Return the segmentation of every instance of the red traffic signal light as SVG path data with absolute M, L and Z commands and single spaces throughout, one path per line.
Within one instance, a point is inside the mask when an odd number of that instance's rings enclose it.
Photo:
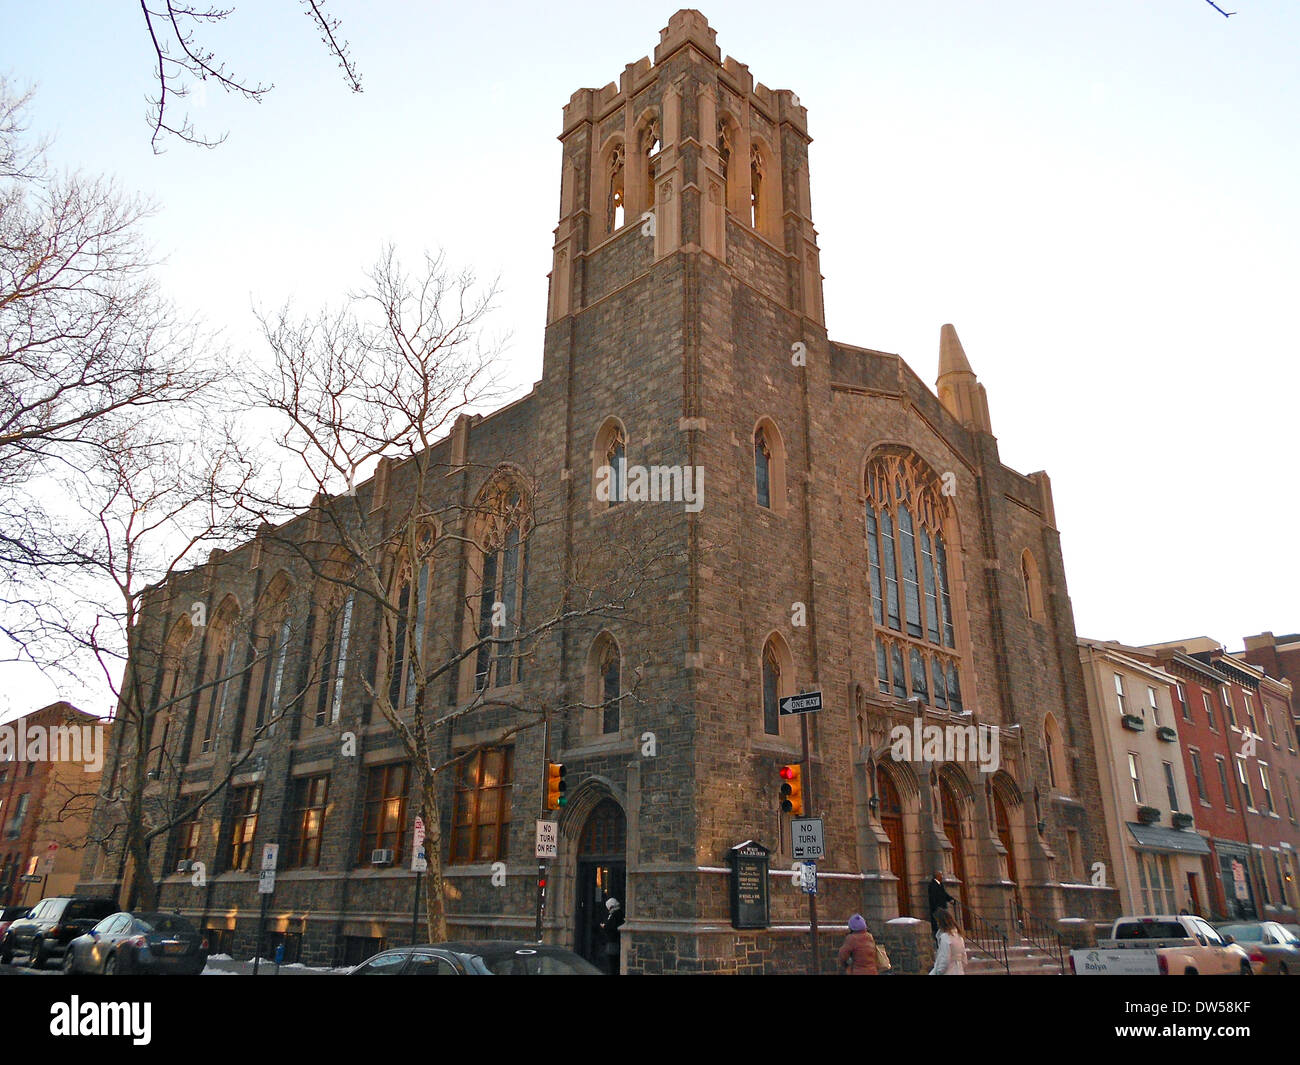
M 802 784 L 802 766 L 798 764 L 788 764 L 782 766 L 779 771 L 779 775 L 783 782 L 780 788 L 780 808 L 782 812 L 789 813 L 793 816 L 802 816 L 804 812 L 804 804 Z

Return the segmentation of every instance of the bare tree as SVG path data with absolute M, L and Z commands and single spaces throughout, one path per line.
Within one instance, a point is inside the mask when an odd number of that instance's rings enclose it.
M 149 121 L 153 130 L 151 141 L 155 153 L 161 152 L 160 143 L 168 134 L 188 143 L 210 148 L 224 142 L 226 133 L 212 140 L 197 132 L 187 113 L 177 122 L 171 119 L 175 101 L 188 97 L 194 82 L 212 82 L 225 92 L 258 102 L 272 89 L 272 85 L 249 81 L 235 73 L 198 39 L 200 30 L 225 21 L 233 12 L 234 8 L 196 7 L 170 0 L 152 3 L 148 0 L 139 0 L 154 57 L 154 73 L 158 83 L 158 95 L 149 101 Z M 315 26 L 328 53 L 335 57 L 351 92 L 362 92 L 361 80 L 347 43 L 342 37 L 340 22 L 325 10 L 324 0 L 301 0 L 304 12 Z
M 12 580 L 36 558 L 46 567 L 56 562 L 48 549 L 52 526 L 44 501 L 49 477 L 87 466 L 113 439 L 121 422 L 189 404 L 230 372 L 215 355 L 214 346 L 193 322 L 185 321 L 160 294 L 150 272 L 154 264 L 140 227 L 149 205 L 125 195 L 109 181 L 77 175 L 52 176 L 45 163 L 42 145 L 28 142 L 22 112 L 29 95 L 19 96 L 0 80 L 0 350 L 0 579 Z
M 219 686 L 235 684 L 265 661 L 270 651 L 241 634 L 247 653 L 228 656 L 226 667 L 204 669 L 201 661 L 207 608 L 201 603 L 160 604 L 206 551 L 228 547 L 251 534 L 242 496 L 253 488 L 257 464 L 243 449 L 231 426 L 206 422 L 200 414 L 184 422 L 172 419 L 123 425 L 93 453 L 95 463 L 67 486 L 78 494 L 72 525 L 79 534 L 58 544 L 59 559 L 67 565 L 62 588 L 79 594 L 77 608 L 42 620 L 62 641 L 96 664 L 116 700 L 114 743 L 101 790 L 91 842 L 104 846 L 116 841 L 126 863 L 124 904 L 157 902 L 158 882 L 152 846 L 218 796 L 252 755 L 255 744 L 293 708 L 293 693 L 287 693 L 283 706 L 236 742 L 229 762 L 198 795 L 180 793 L 180 773 L 190 746 L 184 730 L 200 697 Z
M 524 731 L 561 722 L 572 712 L 606 708 L 599 698 L 567 697 L 554 679 L 531 686 L 515 683 L 548 641 L 558 641 L 567 629 L 630 615 L 630 607 L 652 589 L 667 558 L 652 534 L 606 544 L 597 556 L 569 559 L 559 601 L 524 605 L 517 578 L 531 545 L 548 524 L 562 521 L 567 484 L 546 489 L 527 455 L 506 454 L 478 466 L 456 451 L 455 434 L 493 391 L 491 370 L 499 350 L 482 336 L 493 293 L 432 257 L 412 276 L 387 251 L 344 311 L 296 321 L 286 312 L 262 321 L 277 366 L 261 389 L 261 400 L 285 419 L 278 443 L 292 455 L 313 498 L 308 514 L 315 536 L 284 536 L 316 578 L 367 605 L 377 624 L 377 673 L 362 678 L 365 697 L 389 725 L 409 755 L 418 784 L 428 866 L 427 923 L 431 942 L 447 939 L 440 795 L 443 774 Z M 479 740 L 453 751 L 447 738 L 452 725 L 472 725 Z M 382 464 L 367 490 L 358 490 L 357 480 L 378 458 Z M 636 680 L 612 698 L 628 705 L 640 697 Z M 445 574 L 469 574 L 463 588 Z

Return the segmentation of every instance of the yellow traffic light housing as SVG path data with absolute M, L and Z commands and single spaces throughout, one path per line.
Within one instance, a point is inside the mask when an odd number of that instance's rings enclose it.
M 796 816 L 802 816 L 804 812 L 804 804 L 802 784 L 802 766 L 798 764 L 788 764 L 781 767 L 778 774 L 782 780 L 780 791 L 781 801 L 781 811 Z
M 567 804 L 565 775 L 566 771 L 565 766 L 559 763 L 548 763 L 547 770 L 546 797 L 546 809 L 551 810 L 561 808 Z

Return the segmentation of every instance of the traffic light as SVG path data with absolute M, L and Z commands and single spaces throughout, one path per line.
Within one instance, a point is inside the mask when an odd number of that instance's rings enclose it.
M 546 809 L 553 810 L 567 805 L 565 775 L 566 771 L 564 765 L 559 763 L 548 763 L 547 770 L 546 799 Z
M 780 791 L 781 799 L 780 811 L 789 813 L 793 816 L 802 816 L 804 812 L 804 805 L 802 783 L 802 766 L 798 764 L 788 764 L 781 767 L 778 774 L 782 780 Z

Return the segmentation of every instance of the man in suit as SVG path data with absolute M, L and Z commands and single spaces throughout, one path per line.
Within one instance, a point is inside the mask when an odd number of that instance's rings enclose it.
M 955 902 L 955 898 L 948 893 L 943 885 L 942 872 L 936 870 L 931 881 L 927 884 L 928 892 L 928 905 L 932 930 L 932 935 L 937 937 L 938 931 L 938 924 L 937 911 L 945 907 L 948 903 Z

